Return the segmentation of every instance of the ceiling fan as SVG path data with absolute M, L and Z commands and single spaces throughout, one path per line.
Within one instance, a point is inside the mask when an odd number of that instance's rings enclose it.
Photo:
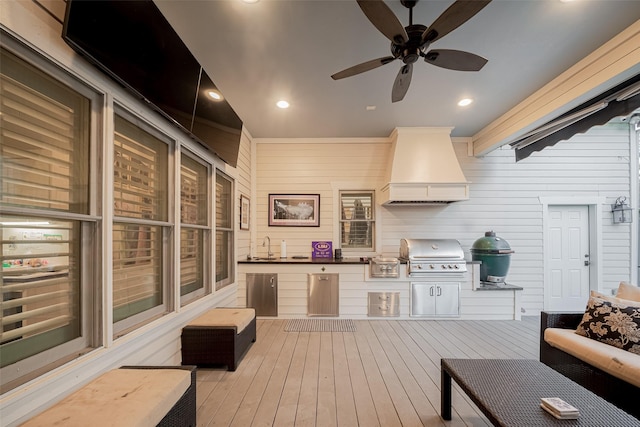
M 401 0 L 402 5 L 409 9 L 409 25 L 405 28 L 383 0 L 357 0 L 358 4 L 371 23 L 391 41 L 391 56 L 382 57 L 356 65 L 334 74 L 330 77 L 336 80 L 359 74 L 392 62 L 397 59 L 401 59 L 404 64 L 400 69 L 396 77 L 392 91 L 392 102 L 397 102 L 402 100 L 407 92 L 412 78 L 413 65 L 421 57 L 427 62 L 440 67 L 460 71 L 479 71 L 487 62 L 486 58 L 464 51 L 445 49 L 435 49 L 427 50 L 432 43 L 459 27 L 483 9 L 492 0 L 457 0 L 446 10 L 428 27 L 418 24 L 413 24 L 413 8 L 418 0 Z

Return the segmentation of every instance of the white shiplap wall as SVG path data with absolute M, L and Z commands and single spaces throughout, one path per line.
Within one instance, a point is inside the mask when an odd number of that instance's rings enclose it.
M 337 183 L 347 186 L 343 189 L 376 189 L 386 166 L 386 160 L 389 149 L 389 141 L 339 140 L 323 140 L 319 142 L 312 140 L 295 140 L 277 141 L 256 139 L 256 152 L 255 189 L 256 217 L 251 219 L 257 228 L 255 245 L 252 249 L 254 256 L 265 256 L 267 249 L 261 246 L 264 236 L 268 235 L 271 239 L 273 252 L 279 257 L 280 240 L 287 240 L 287 256 L 302 255 L 311 255 L 311 241 L 333 240 L 334 226 L 334 189 Z M 268 227 L 268 194 L 320 194 L 320 227 Z
M 602 217 L 600 270 L 603 282 L 593 286 L 602 290 L 617 288 L 619 281 L 631 279 L 631 234 L 632 226 L 628 224 L 611 225 L 610 205 L 620 195 L 626 196 L 632 206 L 638 202 L 631 195 L 632 188 L 630 171 L 636 151 L 630 143 L 631 133 L 627 124 L 611 124 L 591 129 L 587 134 L 580 134 L 516 163 L 513 151 L 508 148 L 499 149 L 481 158 L 467 156 L 467 143 L 455 142 L 454 148 L 470 186 L 470 200 L 441 206 L 403 206 L 381 207 L 378 218 L 381 231 L 380 254 L 397 257 L 400 238 L 454 238 L 460 241 L 470 260 L 469 248 L 485 231 L 492 230 L 508 241 L 514 250 L 509 277 L 509 282 L 523 287 L 522 304 L 527 314 L 534 314 L 543 308 L 544 291 L 543 208 L 541 198 L 567 199 L 582 196 L 605 201 L 599 207 Z M 362 185 L 361 189 L 379 188 L 385 172 L 390 143 L 385 140 L 294 140 L 256 139 L 255 201 L 257 216 L 251 220 L 257 225 L 254 255 L 263 255 L 267 251 L 259 245 L 264 235 L 271 237 L 277 256 L 280 239 L 287 240 L 288 255 L 309 254 L 311 240 L 332 240 L 336 220 L 333 216 L 334 188 L 351 183 Z M 319 193 L 321 197 L 320 228 L 267 227 L 268 193 Z

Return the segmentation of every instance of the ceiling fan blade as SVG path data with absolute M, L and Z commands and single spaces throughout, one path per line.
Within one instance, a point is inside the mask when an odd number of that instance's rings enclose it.
M 432 50 L 425 54 L 425 62 L 447 69 L 462 71 L 478 71 L 489 61 L 482 57 L 465 51 L 442 49 Z
M 373 25 L 392 42 L 399 44 L 405 43 L 409 40 L 405 29 L 396 16 L 386 4 L 381 0 L 357 0 L 358 4 L 364 13 Z
M 348 77 L 362 73 L 376 68 L 380 66 L 385 65 L 391 62 L 397 58 L 390 56 L 385 57 L 379 58 L 372 60 L 356 65 L 334 74 L 330 77 L 335 80 L 336 80 Z
M 412 76 L 413 64 L 409 63 L 402 66 L 397 75 L 393 85 L 392 94 L 392 102 L 397 102 L 402 100 L 406 94 L 410 85 Z
M 486 6 L 490 3 L 491 0 L 457 0 L 437 18 L 435 22 L 423 32 L 422 39 L 423 43 L 427 42 L 431 43 L 443 37 L 463 24 L 475 15 Z

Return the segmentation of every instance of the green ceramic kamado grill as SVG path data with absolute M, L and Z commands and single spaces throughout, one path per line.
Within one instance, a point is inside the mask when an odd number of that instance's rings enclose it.
M 514 252 L 507 241 L 497 236 L 494 231 L 486 231 L 484 237 L 477 239 L 473 244 L 470 250 L 473 261 L 481 261 L 480 270 L 480 281 L 491 283 L 504 283 L 506 277 L 509 269 L 511 254 Z

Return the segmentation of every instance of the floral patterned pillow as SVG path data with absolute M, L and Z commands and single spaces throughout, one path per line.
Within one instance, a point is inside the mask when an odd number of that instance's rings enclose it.
M 608 301 L 595 297 L 589 298 L 586 310 L 581 322 L 577 328 L 576 333 L 583 336 L 629 351 L 636 354 L 640 354 L 640 306 L 633 306 L 622 303 Z

